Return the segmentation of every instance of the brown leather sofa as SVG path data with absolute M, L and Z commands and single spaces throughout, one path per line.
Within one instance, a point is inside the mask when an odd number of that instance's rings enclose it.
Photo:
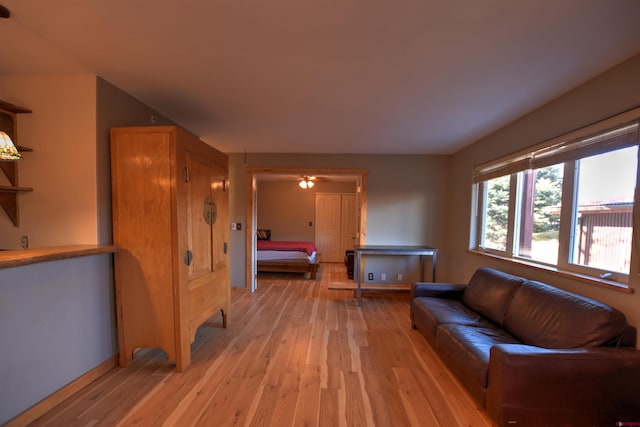
M 495 422 L 501 426 L 612 426 L 640 422 L 640 352 L 636 348 L 636 329 L 627 324 L 623 313 L 605 304 L 548 285 L 487 268 L 481 268 L 475 272 L 468 284 L 416 283 L 412 286 L 410 316 L 412 326 L 422 334 L 448 367 Z

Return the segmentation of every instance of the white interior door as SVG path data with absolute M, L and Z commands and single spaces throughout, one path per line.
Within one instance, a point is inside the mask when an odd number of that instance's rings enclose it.
M 315 243 L 321 258 L 321 262 L 339 262 L 343 260 L 344 252 L 341 253 L 341 194 L 331 193 L 316 193 L 315 200 L 315 213 L 316 217 L 315 238 Z

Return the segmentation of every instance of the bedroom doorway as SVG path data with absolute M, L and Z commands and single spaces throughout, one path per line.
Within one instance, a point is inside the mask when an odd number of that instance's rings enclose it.
M 247 180 L 247 211 L 246 215 L 247 221 L 245 248 L 245 287 L 253 293 L 257 288 L 256 234 L 257 228 L 257 216 L 258 182 L 262 180 L 277 179 L 290 179 L 294 184 L 301 175 L 310 175 L 339 180 L 353 180 L 356 184 L 356 190 L 357 227 L 357 235 L 353 242 L 355 244 L 365 244 L 366 238 L 367 176 L 369 172 L 365 169 L 287 168 L 249 168 Z

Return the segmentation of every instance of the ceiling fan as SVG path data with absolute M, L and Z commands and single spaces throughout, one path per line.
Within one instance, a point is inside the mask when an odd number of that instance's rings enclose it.
M 317 176 L 303 175 L 298 179 L 298 185 L 303 189 L 309 189 L 313 187 L 318 180 Z

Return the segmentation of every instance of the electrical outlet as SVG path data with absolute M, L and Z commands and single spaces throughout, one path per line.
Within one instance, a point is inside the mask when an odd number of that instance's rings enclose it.
M 397 273 L 397 279 L 395 280 L 400 281 L 404 280 L 403 279 L 403 274 L 401 273 Z
M 372 280 L 374 279 L 374 275 L 373 273 L 369 273 L 368 276 L 368 280 Z
M 28 249 L 29 247 L 29 239 L 28 235 L 25 235 L 21 237 L 21 247 L 24 249 Z
M 381 279 L 382 281 L 386 281 L 387 280 L 387 276 L 386 273 L 381 273 Z

